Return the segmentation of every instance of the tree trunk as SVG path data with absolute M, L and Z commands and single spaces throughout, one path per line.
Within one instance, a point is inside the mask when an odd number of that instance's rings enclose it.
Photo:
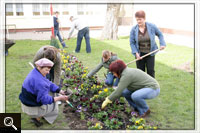
M 118 38 L 117 34 L 118 32 L 118 17 L 120 10 L 120 8 L 121 4 L 107 4 L 107 10 L 105 23 L 102 33 L 101 38 L 102 40 L 107 39 L 112 40 L 110 39 L 114 40 L 117 40 Z

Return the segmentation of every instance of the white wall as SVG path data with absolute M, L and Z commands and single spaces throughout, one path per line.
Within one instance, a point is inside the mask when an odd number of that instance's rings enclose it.
M 139 10 L 144 10 L 146 14 L 146 21 L 151 22 L 155 24 L 159 27 L 164 28 L 176 29 L 178 30 L 193 31 L 194 29 L 194 5 L 190 4 L 134 4 L 134 13 Z M 135 19 L 134 17 L 133 19 L 133 23 L 136 24 Z
M 17 15 L 11 16 L 7 16 L 6 19 L 6 24 L 16 24 L 16 28 L 18 29 L 35 28 L 50 28 L 52 25 L 53 20 L 51 16 L 50 15 L 46 16 L 41 15 L 39 16 L 33 16 L 32 11 L 32 4 L 24 4 L 23 7 L 24 12 L 24 16 L 15 16 Z M 77 15 L 77 4 L 69 4 L 68 8 L 69 12 L 69 15 L 59 15 L 59 17 L 61 24 L 62 27 L 69 27 L 70 25 L 69 17 L 72 15 L 77 16 L 75 17 L 83 18 L 87 20 L 89 26 L 100 26 L 104 25 L 105 20 L 105 16 L 107 5 L 105 4 L 88 4 L 88 10 L 92 10 L 94 13 L 91 15 Z M 62 4 L 60 4 L 60 7 L 62 7 Z M 63 9 L 59 9 L 60 11 Z

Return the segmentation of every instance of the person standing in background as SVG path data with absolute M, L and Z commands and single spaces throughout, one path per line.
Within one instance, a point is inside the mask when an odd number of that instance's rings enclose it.
M 58 13 L 56 10 L 55 15 L 53 18 L 54 26 L 54 35 L 55 37 L 58 36 L 59 40 L 63 47 L 63 48 L 67 47 L 65 43 L 60 34 L 59 29 L 59 24 L 60 22 L 58 18 Z
M 151 76 L 155 78 L 155 72 L 154 68 L 155 64 L 155 54 L 152 54 L 148 56 L 143 59 L 140 57 L 151 52 L 157 49 L 158 49 L 158 47 L 155 41 L 155 36 L 158 36 L 160 43 L 160 50 L 161 50 L 165 49 L 166 45 L 162 32 L 153 24 L 145 21 L 146 18 L 145 13 L 145 12 L 141 10 L 142 11 L 137 11 L 135 14 L 135 16 L 137 23 L 131 30 L 130 35 L 130 44 L 132 52 L 136 59 L 142 59 L 136 62 L 136 64 L 138 69 L 140 69 L 145 72 L 145 66 L 147 69 L 147 73 Z

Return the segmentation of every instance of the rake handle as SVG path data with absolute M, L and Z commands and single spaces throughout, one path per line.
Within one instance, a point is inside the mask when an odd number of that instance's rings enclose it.
M 157 49 L 149 53 L 142 56 L 141 59 L 136 59 L 126 64 L 128 67 L 128 65 L 133 63 L 144 58 L 145 57 L 150 55 L 154 53 L 159 51 L 161 49 Z

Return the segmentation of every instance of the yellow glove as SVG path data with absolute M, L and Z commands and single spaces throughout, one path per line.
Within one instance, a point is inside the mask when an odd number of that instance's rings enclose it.
M 107 105 L 107 104 L 112 103 L 112 101 L 108 99 L 108 96 L 102 104 L 102 107 L 100 108 L 104 109 Z

